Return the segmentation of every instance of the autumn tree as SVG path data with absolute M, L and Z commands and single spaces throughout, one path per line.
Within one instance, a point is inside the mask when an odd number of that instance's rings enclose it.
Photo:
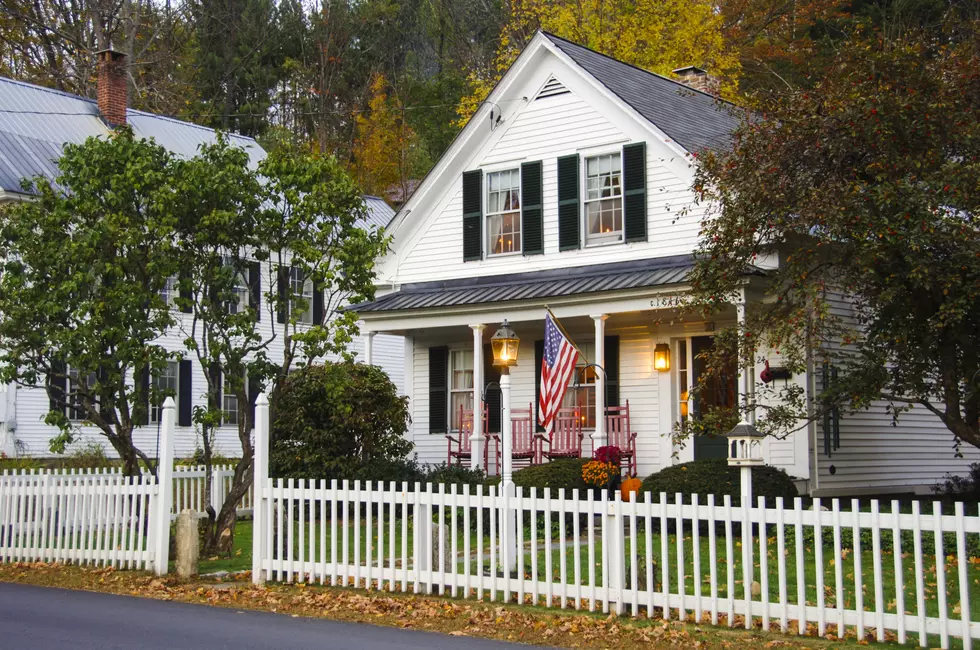
M 469 78 L 470 91 L 461 101 L 458 112 L 463 122 L 472 115 L 536 31 L 541 29 L 655 73 L 670 75 L 672 70 L 689 65 L 705 68 L 722 81 L 722 92 L 729 93 L 734 90 L 739 74 L 738 58 L 725 41 L 722 31 L 722 19 L 714 3 L 703 0 L 650 0 L 628 1 L 587 0 L 583 2 L 538 0 L 526 0 L 512 3 L 509 18 L 500 35 L 495 58 L 490 66 L 471 70 Z
M 809 90 L 770 94 L 759 113 L 737 131 L 732 150 L 703 156 L 695 181 L 700 200 L 709 206 L 693 276 L 693 308 L 711 314 L 740 296 L 747 268 L 775 252 L 780 266 L 763 271 L 764 301 L 750 304 L 746 327 L 719 333 L 731 354 L 737 347 L 744 365 L 775 353 L 795 374 L 825 368 L 811 411 L 802 391 L 789 391 L 740 406 L 760 411 L 759 427 L 777 436 L 833 411 L 864 409 L 883 399 L 896 419 L 913 406 L 928 410 L 943 422 L 956 441 L 980 447 L 980 128 L 980 51 L 977 36 L 960 40 L 938 39 L 916 32 L 899 41 L 872 37 L 843 47 L 833 64 Z
M 353 155 L 354 159 L 353 169 L 356 180 L 367 193 L 384 196 L 393 188 L 399 188 L 403 197 L 409 193 L 409 181 L 422 175 L 427 171 L 429 163 L 414 131 L 406 122 L 404 111 L 397 100 L 388 96 L 389 89 L 385 77 L 379 74 L 375 76 L 371 86 L 371 95 L 367 110 L 356 117 L 357 131 Z

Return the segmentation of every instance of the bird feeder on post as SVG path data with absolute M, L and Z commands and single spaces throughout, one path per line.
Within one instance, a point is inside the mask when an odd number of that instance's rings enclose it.
M 763 441 L 765 436 L 752 425 L 744 421 L 738 424 L 726 434 L 728 442 L 728 466 L 741 468 L 741 496 L 744 502 L 751 503 L 752 495 L 751 479 L 753 467 L 764 465 L 763 448 Z

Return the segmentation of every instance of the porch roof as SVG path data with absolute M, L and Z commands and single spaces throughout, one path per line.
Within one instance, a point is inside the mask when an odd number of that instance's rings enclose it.
M 399 290 L 367 303 L 353 305 L 348 308 L 359 313 L 399 311 L 539 299 L 684 283 L 694 264 L 692 256 L 677 256 L 666 258 L 595 265 L 530 272 L 430 282 L 406 284 Z

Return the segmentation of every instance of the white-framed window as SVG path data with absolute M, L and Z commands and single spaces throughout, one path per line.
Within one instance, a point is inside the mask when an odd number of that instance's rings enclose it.
M 691 358 L 690 339 L 682 339 L 677 341 L 675 354 L 676 362 L 678 412 L 678 419 L 681 425 L 685 425 L 692 412 L 693 397 L 691 392 L 693 377 Z
M 249 288 L 247 279 L 245 275 L 248 271 L 238 272 L 236 271 L 234 275 L 234 284 L 232 290 L 234 298 L 228 302 L 227 309 L 229 314 L 236 314 L 242 312 L 248 307 L 249 301 Z M 234 260 L 226 256 L 224 264 L 230 267 L 234 268 Z
M 450 393 L 450 421 L 452 425 L 452 430 L 459 431 L 461 427 L 460 416 L 460 408 L 471 411 L 473 407 L 474 369 L 474 359 L 472 350 L 459 349 L 450 351 L 450 375 L 449 379 Z
M 164 391 L 169 391 L 175 398 L 175 400 L 179 399 L 178 385 L 179 371 L 179 364 L 175 361 L 168 361 L 166 367 L 161 374 L 153 377 L 152 380 L 159 394 L 157 400 L 153 401 L 150 406 L 150 422 L 155 423 L 160 422 L 162 415 L 162 403 L 166 399 Z
M 487 249 L 489 257 L 522 252 L 521 224 L 520 169 L 517 168 L 487 173 L 487 198 L 486 215 L 488 244 Z
M 234 392 L 233 382 L 230 381 L 231 378 L 228 373 L 224 373 L 223 377 L 222 394 L 222 423 L 230 425 L 237 425 L 239 416 L 239 402 L 237 393 Z
M 595 396 L 596 370 L 594 366 L 586 367 L 589 359 L 594 359 L 594 344 L 580 344 L 581 353 L 578 358 L 575 370 L 569 380 L 569 386 L 563 398 L 563 407 L 572 407 L 577 406 L 581 407 L 582 428 L 587 429 L 595 429 Z
M 623 225 L 622 184 L 622 152 L 615 152 L 585 158 L 585 245 L 598 245 L 623 241 L 624 235 Z
M 291 267 L 289 273 L 289 288 L 291 295 L 291 308 L 297 310 L 297 323 L 313 324 L 313 283 L 312 278 L 308 278 L 301 268 Z M 299 312 L 300 309 L 305 311 Z
M 66 379 L 66 391 L 65 395 L 68 400 L 77 406 L 69 406 L 66 410 L 66 414 L 71 421 L 80 422 L 88 419 L 88 415 L 81 403 L 79 396 L 73 394 L 78 391 L 93 387 L 97 381 L 97 377 L 95 373 L 90 373 L 83 387 L 79 371 L 74 368 L 69 368 Z M 99 404 L 97 395 L 95 399 L 95 405 Z
M 178 284 L 178 280 L 177 276 L 169 276 L 166 280 L 164 285 L 159 292 L 161 297 L 168 308 L 174 308 L 179 295 Z

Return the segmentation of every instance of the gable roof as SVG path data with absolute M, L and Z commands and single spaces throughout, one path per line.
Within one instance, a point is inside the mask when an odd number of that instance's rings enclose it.
M 42 176 L 54 181 L 58 173 L 57 164 L 66 143 L 80 144 L 91 136 L 106 136 L 111 132 L 101 118 L 96 101 L 67 93 L 6 78 L 0 77 L 0 192 L 22 194 L 21 179 Z M 184 157 L 196 156 L 201 145 L 216 142 L 216 131 L 210 128 L 138 110 L 127 109 L 127 122 L 139 138 L 151 138 L 172 153 Z M 379 197 L 364 196 L 368 214 L 360 225 L 384 228 L 395 212 Z M 266 152 L 253 138 L 229 133 L 229 142 L 248 151 L 253 166 L 266 157 Z
M 736 107 L 703 92 L 691 88 L 679 82 L 644 70 L 546 32 L 541 32 L 548 40 L 600 83 L 692 154 L 704 149 L 725 149 L 730 145 L 732 133 L 739 124 Z

